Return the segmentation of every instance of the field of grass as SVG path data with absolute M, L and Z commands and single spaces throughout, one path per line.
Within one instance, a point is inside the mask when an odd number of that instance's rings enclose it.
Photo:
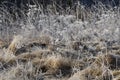
M 120 80 L 120 7 L 111 7 L 107 8 L 102 4 L 95 6 L 90 9 L 85 9 L 83 5 L 78 4 L 75 10 L 69 8 L 60 13 L 56 11 L 56 7 L 50 5 L 44 13 L 42 6 L 37 7 L 32 5 L 26 14 L 20 9 L 20 16 L 16 13 L 15 8 L 13 9 L 14 13 L 9 13 L 4 6 L 0 7 L 0 80 Z

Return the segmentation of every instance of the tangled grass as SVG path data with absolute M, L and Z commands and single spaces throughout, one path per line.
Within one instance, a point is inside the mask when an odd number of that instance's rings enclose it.
M 96 12 L 89 11 L 86 15 L 86 11 L 80 4 L 78 8 L 77 6 L 77 11 L 71 14 L 60 14 L 56 12 L 53 15 L 53 9 L 49 9 L 47 14 L 43 13 L 41 7 L 37 8 L 32 6 L 24 19 L 20 19 L 19 17 L 16 17 L 16 21 L 12 20 L 11 15 L 6 13 L 8 11 L 3 11 L 2 7 L 0 13 L 1 20 L 0 25 L 0 80 L 120 80 L 120 30 L 120 11 L 119 7 L 115 8 L 110 8 L 108 9 L 101 5 L 97 6 L 93 6 Z M 80 12 L 82 8 L 82 13 Z M 10 17 L 6 17 L 6 15 L 9 16 Z

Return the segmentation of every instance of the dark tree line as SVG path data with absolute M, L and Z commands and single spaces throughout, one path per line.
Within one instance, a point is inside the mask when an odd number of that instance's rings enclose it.
M 16 4 L 16 6 L 20 8 L 24 5 L 25 6 L 27 6 L 27 4 L 31 4 L 32 5 L 37 4 L 41 4 L 45 7 L 50 4 L 56 3 L 56 4 L 60 5 L 60 6 L 65 8 L 66 7 L 76 5 L 74 4 L 78 1 L 80 1 L 81 4 L 86 6 L 90 6 L 93 5 L 99 1 L 106 5 L 109 5 L 107 4 L 114 6 L 116 5 L 117 7 L 120 3 L 119 4 L 120 0 L 0 0 L 0 4 L 9 3 L 9 2 L 12 3 Z M 10 6 L 10 4 L 6 5 L 9 6 Z
M 78 1 L 80 1 L 80 4 L 84 5 L 86 8 L 89 8 L 93 5 L 98 4 L 99 1 L 105 5 L 105 6 L 110 5 L 114 7 L 115 6 L 119 6 L 120 4 L 120 0 L 0 0 L 0 6 L 5 6 L 5 9 L 9 12 L 11 13 L 15 11 L 19 14 L 20 13 L 20 9 L 21 10 L 26 13 L 28 11 L 29 7 L 29 5 L 38 5 L 36 6 L 42 5 L 43 9 L 46 10 L 49 4 L 50 5 L 55 5 L 58 11 L 60 6 L 62 9 L 66 9 L 67 7 L 71 7 L 70 8 L 74 6 L 75 8 L 76 6 Z M 73 9 L 75 9 L 74 7 Z

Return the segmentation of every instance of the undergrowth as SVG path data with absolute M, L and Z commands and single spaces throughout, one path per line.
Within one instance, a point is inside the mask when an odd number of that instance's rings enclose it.
M 26 12 L 17 8 L 13 4 L 12 9 L 13 12 L 9 12 L 5 5 L 0 6 L 0 80 L 119 80 L 120 78 L 120 21 L 120 7 L 107 7 L 100 3 L 98 5 L 94 5 L 90 8 L 86 8 L 83 4 L 82 6 L 79 2 L 74 5 L 77 7 L 63 9 L 57 4 L 48 5 L 45 10 L 42 5 L 37 6 L 35 5 L 29 5 L 28 11 Z M 59 7 L 60 11 L 57 11 Z

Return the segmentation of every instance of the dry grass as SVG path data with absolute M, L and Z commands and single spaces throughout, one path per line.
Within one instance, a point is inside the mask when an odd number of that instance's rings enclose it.
M 25 45 L 24 46 L 24 47 L 26 50 L 25 54 L 24 52 L 20 50 L 20 54 L 16 55 L 18 50 L 21 49 L 22 45 L 25 44 L 22 36 L 18 35 L 19 36 L 15 36 L 13 40 L 7 49 L 1 49 L 1 53 L 0 62 L 4 65 L 0 67 L 4 72 L 4 68 L 8 70 L 8 73 L 5 74 L 8 75 L 12 73 L 12 76 L 10 76 L 7 78 L 4 77 L 2 78 L 1 79 L 7 80 L 11 78 L 11 80 L 18 80 L 23 76 L 26 79 L 24 80 L 28 80 L 32 79 L 33 80 L 41 74 L 43 75 L 46 80 L 48 79 L 52 79 L 59 78 L 65 80 L 94 80 L 119 80 L 120 73 L 119 68 L 120 70 L 120 56 L 119 54 L 115 54 L 119 52 L 119 48 L 117 47 L 111 48 L 112 52 L 115 52 L 113 53 L 109 52 L 106 54 L 98 54 L 97 56 L 86 58 L 78 59 L 72 58 L 65 56 L 59 52 L 57 54 L 57 51 L 55 47 L 60 47 L 57 45 L 58 46 L 52 44 L 49 37 L 43 36 L 38 39 L 37 39 L 34 41 L 28 40 L 27 44 Z M 85 46 L 90 45 L 90 43 L 80 42 L 73 41 L 72 43 L 66 46 L 63 46 L 67 49 L 69 48 L 74 51 L 77 51 L 81 48 L 78 46 Z M 33 47 L 37 45 L 33 45 L 34 43 L 39 44 L 36 49 L 32 50 L 29 50 Z M 45 48 L 38 48 L 42 46 L 45 46 Z M 70 53 L 68 53 L 68 55 L 73 55 Z M 87 49 L 86 48 L 82 48 L 85 49 L 87 52 Z M 99 49 L 101 51 L 104 49 Z M 45 45 L 40 45 L 40 44 L 44 44 Z M 96 49 L 97 52 L 99 50 L 97 49 Z M 27 74 L 28 75 L 23 75 L 23 74 Z M 94 44 L 94 43 L 92 45 L 96 46 Z M 9 71 L 9 69 L 10 69 L 12 70 Z M 1 56 L 4 55 L 4 57 Z M 96 47 L 98 44 L 97 42 L 97 44 Z
M 0 48 L 2 48 L 6 45 L 4 41 L 0 39 Z
M 20 35 L 16 35 L 18 36 L 14 36 L 13 40 L 9 46 L 8 49 L 8 53 L 10 53 L 15 54 L 16 50 L 20 47 L 21 47 L 21 43 L 23 39 L 24 38 Z
M 40 9 L 34 10 L 34 8 L 29 11 L 26 22 L 22 21 L 15 21 L 13 26 L 13 22 L 9 23 L 7 23 L 4 25 L 0 24 L 0 26 L 2 25 L 6 29 L 10 29 L 10 31 L 8 30 L 7 36 L 6 40 L 4 40 L 0 39 L 0 80 L 120 80 L 120 48 L 118 39 L 119 35 L 119 15 L 119 11 L 118 13 L 111 10 L 102 10 L 106 7 L 98 6 L 93 6 L 96 7 L 100 7 L 100 10 L 99 8 L 95 10 L 97 13 L 84 10 L 84 6 L 80 5 L 80 9 L 76 10 L 78 12 L 73 12 L 74 15 L 70 15 L 66 14 L 62 15 L 57 14 L 57 11 L 54 15 L 47 13 L 49 14 L 44 14 L 41 9 L 41 5 L 40 4 Z M 18 28 L 15 34 L 14 30 L 16 30 L 16 28 L 12 30 L 9 27 L 10 26 L 14 27 L 17 26 L 21 27 L 20 30 Z M 4 33 L 0 32 L 1 33 L 0 37 L 4 36 L 5 38 L 6 36 Z M 13 39 L 11 40 L 11 36 L 13 36 Z M 83 20 L 79 20 L 80 17 Z M 11 31 L 12 33 L 8 35 Z M 69 14 L 69 10 L 68 8 L 68 12 Z M 79 11 L 82 10 L 83 12 Z M 1 17 L 5 15 L 0 16 Z M 76 19 L 75 17 L 76 14 Z M 6 17 L 5 20 L 7 19 Z

